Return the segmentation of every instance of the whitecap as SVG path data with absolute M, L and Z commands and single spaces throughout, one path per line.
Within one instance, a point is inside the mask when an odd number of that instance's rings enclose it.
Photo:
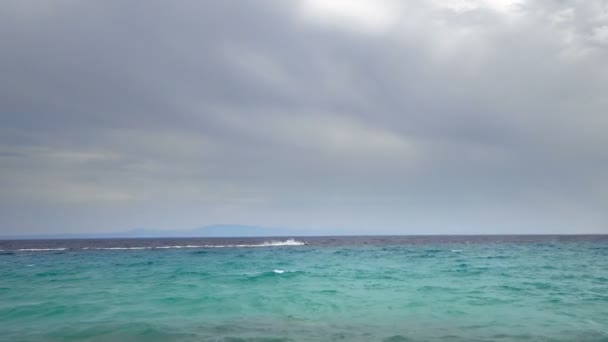
M 105 250 L 141 250 L 153 248 L 154 247 L 100 247 L 98 248 L 88 248 L 86 249 Z
M 288 240 L 281 241 L 279 240 L 265 241 L 259 244 L 239 244 L 217 245 L 209 245 L 197 246 L 203 248 L 246 248 L 267 247 L 280 247 L 284 246 L 288 247 L 295 246 L 303 246 L 308 244 L 304 241 L 300 241 L 293 239 L 286 239 Z
M 259 246 L 267 247 L 265 246 L 302 246 L 307 244 L 303 241 L 299 241 L 294 239 L 288 239 L 284 241 L 278 241 L 274 240 L 269 242 L 265 242 Z
M 66 248 L 25 248 L 23 249 L 18 249 L 18 251 L 28 251 L 32 252 L 41 251 L 62 251 L 68 249 Z
M 204 248 L 208 246 L 206 245 L 176 245 L 172 246 L 161 246 L 155 247 L 153 248 L 164 249 L 173 249 L 192 248 Z
M 299 241 L 292 238 L 283 241 L 279 240 L 266 241 L 256 244 L 238 244 L 216 245 L 180 245 L 158 246 L 142 246 L 120 247 L 82 247 L 81 250 L 135 250 L 158 249 L 191 249 L 214 248 L 243 248 L 266 247 L 280 247 L 303 246 L 308 244 L 303 241 Z M 47 249 L 50 250 L 61 250 L 59 249 Z

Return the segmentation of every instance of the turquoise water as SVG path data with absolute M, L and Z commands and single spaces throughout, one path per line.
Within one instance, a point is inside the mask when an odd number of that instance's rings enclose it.
M 260 245 L 259 241 L 232 244 L 215 241 L 208 245 L 199 241 L 159 242 L 155 249 L 154 241 L 95 242 L 95 247 L 86 247 L 87 242 L 54 241 L 51 245 L 42 241 L 33 246 L 17 242 L 5 243 L 0 254 L 0 341 L 402 341 L 608 341 L 608 240 L 599 238 L 568 241 L 541 240 L 509 242 L 470 238 L 414 241 L 399 239 L 312 239 L 305 245 L 247 247 L 242 245 Z

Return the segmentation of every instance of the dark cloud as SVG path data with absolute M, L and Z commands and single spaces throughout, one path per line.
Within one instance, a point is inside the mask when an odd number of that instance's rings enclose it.
M 179 3 L 110 1 L 84 2 L 64 0 L 41 5 L 9 0 L 0 5 L 1 74 L 0 89 L 0 198 L 3 233 L 124 230 L 132 227 L 183 228 L 223 222 L 374 233 L 556 233 L 607 232 L 608 177 L 606 97 L 608 78 L 608 10 L 604 1 L 506 1 L 496 0 L 395 2 L 390 0 L 328 3 L 317 1 L 184 1 Z

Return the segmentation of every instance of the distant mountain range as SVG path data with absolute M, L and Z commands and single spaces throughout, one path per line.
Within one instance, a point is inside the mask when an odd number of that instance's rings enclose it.
M 0 239 L 75 239 L 98 238 L 152 238 L 175 237 L 280 237 L 328 235 L 328 232 L 319 232 L 307 230 L 297 230 L 282 228 L 273 228 L 243 225 L 217 224 L 197 228 L 189 230 L 169 230 L 135 229 L 124 232 L 104 233 L 84 233 L 62 234 L 38 234 L 26 235 L 0 236 Z

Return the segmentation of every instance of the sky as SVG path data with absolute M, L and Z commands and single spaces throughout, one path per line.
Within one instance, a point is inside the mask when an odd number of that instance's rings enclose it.
M 213 224 L 240 224 L 345 234 L 543 234 L 608 233 L 608 0 L 431 0 L 155 1 L 4 0 L 0 4 L 0 235 L 105 232 L 115 232 L 138 228 L 182 230 Z

